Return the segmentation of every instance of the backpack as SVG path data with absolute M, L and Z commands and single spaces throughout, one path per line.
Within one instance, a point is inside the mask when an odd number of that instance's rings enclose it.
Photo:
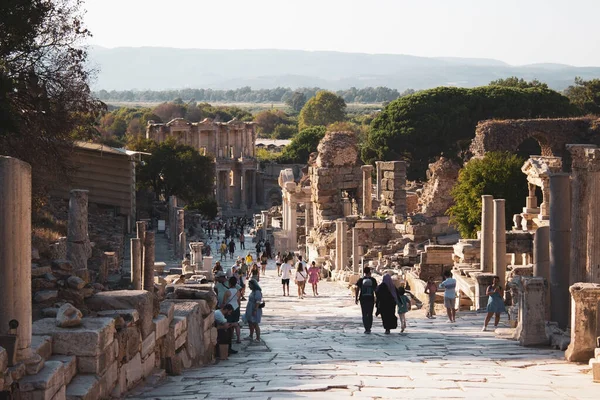
M 368 296 L 372 297 L 374 294 L 373 280 L 370 278 L 365 278 L 367 279 L 362 279 L 361 290 L 360 296 Z

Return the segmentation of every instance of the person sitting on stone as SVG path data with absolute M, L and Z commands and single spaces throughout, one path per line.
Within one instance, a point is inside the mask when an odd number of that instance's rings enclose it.
M 182 272 L 184 275 L 188 274 L 192 274 L 195 272 L 193 267 L 192 267 L 190 258 L 190 254 L 186 254 L 184 259 L 182 262 Z
M 226 304 L 221 308 L 214 311 L 215 326 L 217 329 L 217 354 L 220 360 L 227 360 L 229 354 L 237 354 L 237 351 L 230 348 L 232 339 L 233 329 L 236 324 L 228 322 L 227 319 L 233 312 L 233 308 L 231 304 Z
M 221 265 L 220 261 L 217 261 L 215 264 L 214 268 L 213 266 L 213 274 L 216 275 L 219 271 L 223 271 L 223 269 Z

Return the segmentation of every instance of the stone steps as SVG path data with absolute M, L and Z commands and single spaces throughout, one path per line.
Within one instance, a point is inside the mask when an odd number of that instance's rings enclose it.
M 67 387 L 66 390 L 66 400 L 92 400 L 97 399 L 100 391 L 100 380 L 94 375 L 77 375 Z
M 60 361 L 47 361 L 42 369 L 36 375 L 28 375 L 19 381 L 21 395 L 23 400 L 45 400 L 58 399 L 62 390 L 64 392 L 65 380 L 65 364 Z

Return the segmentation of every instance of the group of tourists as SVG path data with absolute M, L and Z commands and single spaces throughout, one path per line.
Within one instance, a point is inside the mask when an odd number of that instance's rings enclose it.
M 292 275 L 297 288 L 297 294 L 299 299 L 303 299 L 306 294 L 306 283 L 311 284 L 313 297 L 318 296 L 318 283 L 320 279 L 321 270 L 313 260 L 309 268 L 301 255 L 295 256 L 292 252 L 283 257 L 279 252 L 276 258 L 277 273 L 281 280 L 283 292 L 283 296 L 290 296 L 289 288 Z

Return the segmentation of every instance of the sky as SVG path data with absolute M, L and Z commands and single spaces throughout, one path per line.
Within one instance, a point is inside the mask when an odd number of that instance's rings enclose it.
M 595 28 L 600 14 L 600 0 L 300 0 L 86 0 L 83 7 L 87 10 L 85 21 L 94 36 L 88 43 L 106 47 L 137 47 L 144 46 L 212 49 L 268 49 L 321 50 L 347 52 L 401 54 L 429 57 L 456 57 L 493 58 L 515 65 L 538 63 L 559 63 L 577 66 L 600 66 L 600 36 Z

